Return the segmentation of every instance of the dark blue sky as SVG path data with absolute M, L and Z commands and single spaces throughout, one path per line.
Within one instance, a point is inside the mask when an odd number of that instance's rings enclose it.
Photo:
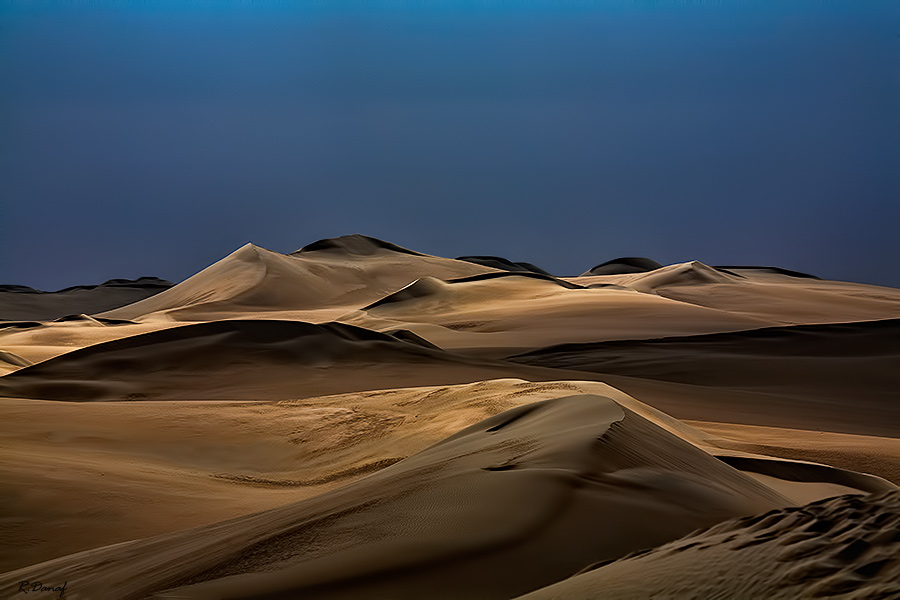
M 52 289 L 120 277 L 154 275 L 180 281 L 248 241 L 285 253 L 320 238 L 360 232 L 438 255 L 495 254 L 536 264 L 559 274 L 576 274 L 617 255 L 643 255 L 665 263 L 696 259 L 712 264 L 771 264 L 834 278 L 900 286 L 900 3 L 892 0 L 680 2 L 449 0 L 231 2 L 188 0 L 126 2 L 0 1 L 0 282 Z

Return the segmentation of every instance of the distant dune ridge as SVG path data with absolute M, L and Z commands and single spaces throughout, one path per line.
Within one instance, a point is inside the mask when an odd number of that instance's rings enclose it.
M 248 244 L 177 285 L 147 277 L 44 293 L 15 285 L 0 286 L 0 430 L 0 492 L 5 508 L 0 538 L 0 590 L 15 598 L 23 581 L 60 586 L 69 598 L 647 598 L 900 598 L 900 499 L 900 289 L 826 280 L 780 267 L 712 266 L 696 261 L 665 265 L 643 257 L 613 258 L 576 277 L 555 276 L 534 265 L 494 256 L 437 257 L 359 234 L 315 241 L 288 255 Z
M 51 320 L 69 314 L 96 313 L 133 303 L 156 294 L 171 287 L 173 283 L 153 277 L 142 277 L 135 280 L 119 279 L 112 279 L 98 285 L 88 286 L 74 286 L 54 292 L 47 292 L 24 286 L 12 285 L 0 285 L 0 322 L 9 321 Z
M 602 263 L 592 268 L 582 275 L 608 275 L 649 272 L 662 267 L 663 265 L 649 258 L 637 257 L 623 257 Z
M 529 272 L 547 275 L 551 275 L 550 273 L 528 262 L 514 262 L 504 258 L 495 256 L 463 256 L 456 259 L 460 260 L 513 272 Z
M 900 428 L 900 405 L 897 401 L 900 378 L 900 319 L 851 323 L 778 327 L 738 332 L 633 341 L 616 341 L 554 346 L 511 357 L 511 361 L 537 366 L 640 378 L 757 394 L 757 403 L 763 400 L 762 394 L 779 397 L 781 403 L 792 402 L 794 410 L 803 410 L 805 419 L 823 419 L 831 415 L 849 425 L 855 422 L 876 424 L 878 433 L 890 435 Z

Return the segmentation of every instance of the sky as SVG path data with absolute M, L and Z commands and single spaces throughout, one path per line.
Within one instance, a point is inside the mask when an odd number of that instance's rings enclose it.
M 714 265 L 773 265 L 837 279 L 900 287 L 900 3 L 893 0 L 666 1 L 536 0 L 226 0 L 92 1 L 0 0 L 0 282 L 51 290 L 118 277 L 157 276 L 179 282 L 248 242 L 286 253 L 320 239 L 359 232 L 437 256 L 496 255 L 537 265 L 559 275 L 574 275 L 619 256 L 647 256 L 665 264 L 694 260 Z

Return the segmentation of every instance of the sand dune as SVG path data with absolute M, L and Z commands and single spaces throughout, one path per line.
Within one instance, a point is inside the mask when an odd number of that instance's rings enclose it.
M 729 403 L 767 408 L 762 413 L 791 414 L 801 422 L 859 424 L 857 432 L 884 435 L 896 434 L 900 416 L 897 392 L 900 387 L 900 320 L 771 328 L 749 331 L 653 340 L 561 345 L 513 357 L 513 361 L 531 365 L 657 380 L 732 392 L 745 392 L 751 395 L 720 396 L 714 401 L 723 405 Z M 625 379 L 606 377 L 610 382 L 640 397 L 647 397 Z M 694 390 L 681 386 L 682 393 L 700 400 Z M 674 414 L 690 418 L 667 406 Z M 675 394 L 679 386 L 668 386 Z M 656 386 L 664 394 L 665 386 Z
M 620 284 L 642 292 L 654 293 L 663 288 L 717 284 L 726 284 L 740 282 L 742 276 L 725 272 L 714 268 L 697 261 L 687 263 L 677 264 L 659 268 L 649 272 L 622 279 Z
M 493 256 L 435 257 L 363 235 L 317 241 L 287 255 L 249 244 L 174 287 L 111 311 L 74 301 L 84 295 L 109 300 L 136 286 L 126 281 L 47 294 L 14 286 L 0 287 L 0 306 L 20 307 L 0 327 L 0 486 L 0 589 L 15 598 L 23 581 L 59 587 L 71 598 L 507 598 L 533 593 L 533 597 L 892 597 L 898 594 L 896 519 L 899 476 L 900 289 L 825 280 L 779 267 L 712 267 L 696 261 L 664 266 L 649 259 L 617 258 L 576 277 L 556 277 L 533 265 Z
M 768 321 L 770 325 L 827 323 L 884 319 L 900 317 L 900 290 L 863 284 L 823 280 L 792 271 L 772 267 L 756 268 L 714 268 L 695 261 L 665 267 L 644 273 L 595 276 L 588 274 L 566 280 L 585 286 L 603 284 L 620 286 L 686 303 Z
M 65 319 L 61 321 L 29 322 L 10 322 L 0 323 L 0 347 L 16 354 L 31 362 L 40 362 L 91 345 L 182 325 L 174 321 L 155 321 L 148 323 L 138 323 L 108 319 L 100 317 L 93 317 L 89 319 Z
M 65 315 L 85 313 L 96 313 L 124 306 L 154 295 L 173 286 L 170 282 L 152 277 L 142 277 L 136 280 L 112 279 L 102 284 L 91 286 L 76 286 L 53 292 L 47 292 L 24 286 L 0 285 L 0 321 L 30 321 L 51 320 Z
M 529 272 L 547 275 L 551 275 L 550 273 L 528 262 L 514 262 L 504 258 L 495 256 L 462 256 L 455 259 L 491 267 L 497 269 L 514 272 Z
M 0 532 L 0 548 L 16 550 L 0 553 L 0 572 L 98 546 L 205 525 L 311 497 L 354 480 L 422 450 L 457 431 L 510 408 L 567 394 L 606 393 L 622 400 L 624 395 L 602 384 L 559 382 L 540 384 L 504 379 L 466 385 L 380 390 L 276 402 L 164 401 L 81 403 L 7 399 L 0 403 L 0 422 L 9 425 L 0 432 L 0 496 L 6 498 L 9 513 Z
M 222 318 L 256 311 L 260 312 L 346 308 L 365 305 L 412 282 L 418 277 L 429 276 L 448 279 L 494 271 L 494 269 L 467 262 L 424 255 L 380 240 L 357 235 L 315 242 L 292 254 L 286 255 L 248 244 L 211 266 L 160 295 L 101 316 L 131 319 L 150 315 L 186 321 Z
M 886 288 L 799 278 L 765 270 L 760 277 L 753 269 L 730 273 L 695 262 L 635 273 L 540 280 L 539 275 L 520 273 L 491 274 L 443 281 L 424 278 L 359 310 L 340 316 L 337 320 L 376 330 L 404 327 L 444 348 L 496 358 L 556 343 L 640 339 L 736 331 L 800 323 L 831 323 L 900 317 L 900 293 Z M 576 284 L 570 289 L 545 285 L 551 281 Z
M 530 376 L 536 379 L 553 378 L 539 369 L 457 356 L 432 347 L 409 332 L 393 336 L 339 323 L 314 324 L 292 321 L 260 320 L 228 320 L 178 326 L 92 345 L 19 370 L 0 379 L 0 396 L 72 401 L 178 399 L 281 399 L 395 386 L 458 383 L 507 376 Z
M 596 275 L 611 275 L 649 272 L 663 267 L 663 265 L 649 258 L 637 257 L 622 257 L 602 263 L 592 268 L 583 274 L 583 276 Z
M 444 348 L 461 351 L 482 349 L 481 354 L 498 357 L 563 341 L 590 341 L 610 339 L 629 339 L 760 328 L 767 325 L 767 321 L 737 315 L 622 289 L 590 289 L 561 280 L 536 274 L 513 273 L 491 274 L 446 281 L 425 278 L 361 309 L 339 317 L 340 321 L 376 330 L 399 327 L 408 329 Z
M 900 491 L 870 497 L 848 496 L 768 513 L 760 516 L 729 521 L 663 546 L 600 567 L 523 597 L 530 599 L 615 597 L 623 599 L 659 597 L 700 598 L 895 598 L 900 596 Z
M 92 593 L 131 599 L 177 586 L 171 597 L 234 598 L 313 594 L 317 597 L 508 597 L 559 579 L 599 560 L 612 559 L 735 515 L 749 514 L 788 503 L 784 498 L 606 397 L 580 394 L 546 401 L 507 411 L 468 428 L 414 456 L 356 482 L 310 500 L 198 530 L 89 551 L 37 566 L 38 576 L 49 572 L 68 581 L 75 598 Z M 24 570 L 5 574 L 4 581 L 15 581 L 26 575 Z M 523 561 L 534 566 L 523 573 Z
M 275 402 L 163 401 L 82 403 L 6 399 L 0 405 L 0 421 L 7 424 L 0 447 L 0 494 L 7 498 L 10 514 L 0 534 L 0 548 L 16 548 L 15 553 L 0 553 L 0 571 L 17 568 L 94 547 L 206 525 L 311 497 L 341 486 L 409 456 L 480 421 L 519 406 L 574 394 L 604 395 L 671 434 L 713 456 L 760 456 L 759 450 L 745 443 L 735 446 L 735 433 L 719 434 L 692 428 L 602 383 L 563 381 L 540 383 L 503 379 L 463 385 L 379 390 Z M 878 446 L 874 440 L 862 439 L 868 446 L 852 452 L 845 436 L 828 451 L 820 438 L 797 447 L 798 434 L 785 435 L 791 445 L 769 434 L 764 454 L 814 460 L 810 455 L 797 456 L 804 448 L 819 452 L 819 461 L 848 460 L 846 467 L 872 472 L 870 458 Z M 817 498 L 854 491 L 833 482 L 833 473 L 812 472 L 818 483 L 766 478 L 763 483 L 794 498 L 800 493 Z

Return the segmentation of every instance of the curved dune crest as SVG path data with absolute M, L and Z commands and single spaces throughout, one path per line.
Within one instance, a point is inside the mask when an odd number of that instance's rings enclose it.
M 21 367 L 29 366 L 33 363 L 19 356 L 14 353 L 0 350 L 0 361 L 13 365 Z
M 647 273 L 639 274 L 633 277 L 622 279 L 619 283 L 632 289 L 653 294 L 658 288 L 712 284 L 732 283 L 742 280 L 742 276 L 721 271 L 697 261 L 665 266 Z
M 10 373 L 33 364 L 31 361 L 12 352 L 0 350 L 0 376 Z
M 392 597 L 505 598 L 547 585 L 600 560 L 610 560 L 728 518 L 788 505 L 783 497 L 608 398 L 579 394 L 522 406 L 475 424 L 411 457 L 346 486 L 305 501 L 199 529 L 87 551 L 3 575 L 3 583 L 50 573 L 68 581 L 74 597 L 140 598 L 155 592 L 162 598 L 264 598 L 310 596 L 318 598 Z
M 900 492 L 894 491 L 874 496 L 846 496 L 723 523 L 668 544 L 600 567 L 523 597 L 532 600 L 563 598 L 580 599 L 607 597 L 627 600 L 657 597 L 728 598 L 900 598 Z
M 492 293 L 500 296 L 520 291 L 515 286 L 519 284 L 531 285 L 526 293 L 540 292 L 542 283 L 546 282 L 565 289 L 587 289 L 585 287 L 550 276 L 527 272 L 491 272 L 460 278 L 456 278 L 442 281 L 433 277 L 421 278 L 399 290 L 361 309 L 367 311 L 380 307 L 418 299 L 436 300 L 452 304 L 465 299 L 473 293 Z M 498 288 L 469 286 L 463 285 L 478 282 L 496 281 Z M 457 298 L 458 294 L 463 294 L 463 298 Z
M 445 293 L 450 286 L 445 282 L 432 277 L 424 277 L 418 279 L 399 290 L 380 299 L 375 302 L 364 307 L 360 310 L 370 310 L 378 307 L 421 298 L 431 298 L 438 297 Z
M 157 296 L 114 310 L 102 314 L 106 317 L 132 319 L 154 312 L 193 306 L 197 304 L 228 300 L 249 289 L 262 280 L 266 273 L 265 259 L 261 255 L 262 249 L 248 243 L 224 258 Z
M 762 274 L 771 274 L 803 279 L 821 280 L 820 277 L 806 273 L 779 267 L 765 266 L 750 266 L 732 265 L 718 266 L 713 267 L 718 270 L 722 270 L 730 272 L 740 275 L 746 273 L 751 275 Z

